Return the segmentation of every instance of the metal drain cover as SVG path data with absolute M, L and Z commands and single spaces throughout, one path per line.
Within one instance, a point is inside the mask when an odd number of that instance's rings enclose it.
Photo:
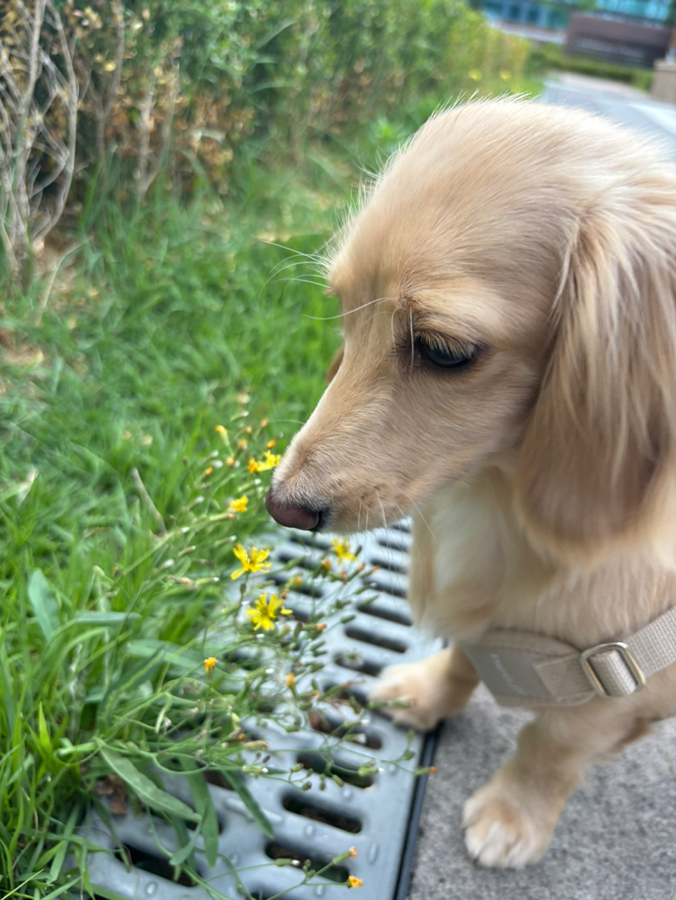
M 171 882 L 172 870 L 159 847 L 171 854 L 176 848 L 175 830 L 155 817 L 115 816 L 115 832 L 132 862 L 130 870 L 114 852 L 119 846 L 100 817 L 94 813 L 84 837 L 109 853 L 89 853 L 87 874 L 103 899 L 112 891 L 129 900 L 203 900 L 220 895 L 231 899 L 246 896 L 242 884 L 255 900 L 268 900 L 282 892 L 287 900 L 309 900 L 336 895 L 332 888 L 345 883 L 350 875 L 363 879 L 359 900 L 392 900 L 403 895 L 400 874 L 418 781 L 409 771 L 385 761 L 399 758 L 409 744 L 406 730 L 395 727 L 387 717 L 376 712 L 361 720 L 361 745 L 342 745 L 334 755 L 344 782 L 341 788 L 328 777 L 323 791 L 318 790 L 319 775 L 310 775 L 314 788 L 306 792 L 282 782 L 252 778 L 246 784 L 273 826 L 276 838 L 272 841 L 260 832 L 236 792 L 208 784 L 220 825 L 219 854 L 215 869 L 210 869 L 197 841 L 196 866 L 209 888 Z M 389 664 L 413 661 L 438 650 L 442 642 L 425 640 L 413 631 L 405 599 L 410 534 L 407 522 L 389 529 L 378 529 L 360 538 L 360 558 L 368 567 L 381 566 L 369 579 L 369 593 L 360 594 L 351 610 L 343 610 L 326 624 L 334 624 L 349 611 L 356 615 L 349 623 L 327 629 L 325 644 L 329 659 L 319 678 L 323 685 L 351 683 L 350 690 L 358 701 L 364 699 L 380 670 Z M 280 766 L 301 763 L 309 770 L 322 771 L 321 748 L 326 736 L 310 728 L 293 734 L 256 725 L 256 731 L 273 746 L 283 744 L 285 751 L 274 755 Z M 284 563 L 307 556 L 309 568 L 330 548 L 330 536 L 285 531 L 271 555 Z M 284 857 L 310 858 L 315 869 L 352 847 L 359 853 L 331 871 L 330 878 L 315 876 L 311 884 L 301 885 L 302 872 L 291 866 L 274 866 L 273 859 Z M 331 588 L 318 587 L 315 599 L 290 591 L 286 604 L 301 613 L 304 605 L 318 603 Z M 424 761 L 425 737 L 417 734 L 408 748 L 416 755 L 408 765 L 429 764 L 429 751 Z M 189 787 L 178 777 L 164 780 L 165 789 L 189 801 Z M 382 764 L 376 774 L 367 777 L 357 774 L 365 754 Z

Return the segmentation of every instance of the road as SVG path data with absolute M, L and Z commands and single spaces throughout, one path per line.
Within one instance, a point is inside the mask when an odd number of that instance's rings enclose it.
M 619 123 L 646 134 L 668 146 L 671 158 L 676 162 L 676 106 L 652 100 L 649 95 L 621 83 L 599 80 L 570 73 L 561 73 L 559 77 L 548 80 L 542 99 L 545 103 L 583 108 L 591 112 L 605 116 Z

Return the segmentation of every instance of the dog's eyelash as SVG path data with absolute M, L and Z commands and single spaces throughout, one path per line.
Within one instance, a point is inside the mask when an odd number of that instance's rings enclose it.
M 405 340 L 402 338 L 400 347 L 398 349 L 401 355 L 409 358 L 411 367 L 417 363 L 426 365 L 431 368 L 450 372 L 462 369 L 474 361 L 478 354 L 479 348 L 476 344 L 463 342 L 433 333 L 413 331 L 407 335 Z

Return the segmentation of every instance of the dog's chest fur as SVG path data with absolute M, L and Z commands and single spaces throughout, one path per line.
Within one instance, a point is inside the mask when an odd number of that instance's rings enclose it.
M 528 539 L 513 505 L 513 477 L 497 469 L 486 470 L 467 484 L 447 486 L 414 518 L 409 597 L 413 613 L 420 625 L 448 638 L 471 640 L 488 628 L 510 628 L 542 633 L 563 639 L 582 649 L 603 641 L 626 637 L 676 603 L 676 572 L 644 553 L 619 552 L 586 569 L 560 565 L 538 554 Z

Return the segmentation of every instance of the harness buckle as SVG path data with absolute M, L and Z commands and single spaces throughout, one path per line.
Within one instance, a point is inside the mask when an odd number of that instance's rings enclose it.
M 645 687 L 646 679 L 637 662 L 626 643 L 620 641 L 599 644 L 582 652 L 579 659 L 582 669 L 595 692 L 605 698 L 612 698 L 614 695 L 607 691 L 593 667 L 592 662 L 593 657 L 601 653 L 612 651 L 617 651 L 620 655 L 635 684 L 635 690 L 631 693 L 637 693 Z

